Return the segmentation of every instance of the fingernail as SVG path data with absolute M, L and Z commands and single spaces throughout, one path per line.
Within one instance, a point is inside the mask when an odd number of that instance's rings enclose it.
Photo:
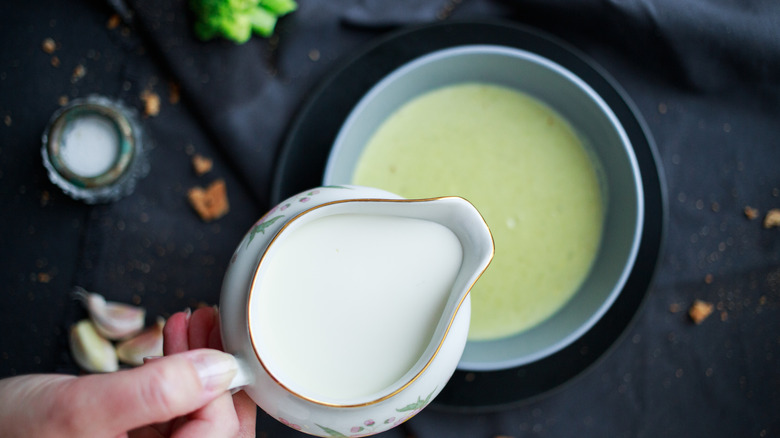
M 184 309 L 184 310 L 186 321 L 189 321 L 192 314 L 192 312 L 191 308 L 188 307 Z
M 144 364 L 157 360 L 161 359 L 164 356 L 146 356 L 144 357 L 143 358 L 143 362 Z
M 204 388 L 210 391 L 217 392 L 226 391 L 238 370 L 238 365 L 236 360 L 232 355 L 211 349 L 198 349 L 184 353 L 188 358 L 195 368 Z

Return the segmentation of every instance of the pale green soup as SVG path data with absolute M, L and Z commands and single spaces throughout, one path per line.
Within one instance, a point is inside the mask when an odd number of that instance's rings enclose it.
M 451 195 L 461 196 L 472 202 L 483 215 L 493 234 L 496 252 L 493 262 L 472 291 L 472 316 L 469 340 L 497 339 L 524 331 L 547 319 L 569 301 L 588 274 L 601 240 L 603 216 L 603 204 L 595 165 L 570 125 L 550 108 L 530 96 L 511 89 L 487 84 L 465 83 L 434 90 L 408 102 L 383 122 L 364 150 L 353 176 L 353 183 L 385 189 L 410 199 Z

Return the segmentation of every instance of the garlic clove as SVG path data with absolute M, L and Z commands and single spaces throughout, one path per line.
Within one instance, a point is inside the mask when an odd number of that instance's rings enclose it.
M 121 342 L 117 346 L 117 356 L 121 362 L 129 365 L 138 366 L 143 365 L 145 357 L 156 356 L 163 356 L 163 330 L 165 323 L 164 318 L 159 318 L 155 324 L 134 337 Z
M 118 370 L 118 363 L 116 350 L 112 344 L 98 333 L 93 323 L 88 319 L 84 319 L 71 327 L 70 334 L 70 348 L 74 359 L 78 365 L 86 371 L 91 372 L 112 372 Z
M 84 304 L 98 332 L 104 337 L 110 340 L 118 340 L 125 339 L 134 335 L 142 330 L 145 324 L 145 309 L 139 307 L 117 302 L 106 301 L 104 297 L 99 294 L 89 292 L 78 286 L 74 292 L 74 296 Z

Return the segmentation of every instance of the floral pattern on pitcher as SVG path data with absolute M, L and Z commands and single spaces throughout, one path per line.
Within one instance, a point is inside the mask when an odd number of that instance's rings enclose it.
M 277 212 L 281 213 L 290 208 L 295 202 L 302 203 L 307 203 L 316 195 L 322 192 L 318 189 L 300 193 L 277 205 L 265 214 L 254 224 L 249 233 L 249 237 L 247 241 L 247 248 L 257 233 L 264 234 L 266 230 L 279 220 L 285 217 L 285 214 L 280 214 L 270 217 Z M 334 186 L 325 186 L 321 188 L 344 189 L 352 189 L 349 187 L 333 185 Z M 231 259 L 231 263 L 234 263 L 238 254 L 238 250 Z
M 396 411 L 405 414 L 399 418 L 392 416 L 384 420 L 381 425 L 376 423 L 373 419 L 367 419 L 360 425 L 351 427 L 350 431 L 348 435 L 331 428 L 317 424 L 319 428 L 333 438 L 355 438 L 373 435 L 376 431 L 378 426 L 383 426 L 380 431 L 386 430 L 385 425 L 392 424 L 388 429 L 395 427 L 403 423 L 421 411 L 430 401 L 436 389 L 436 388 L 424 399 L 418 396 L 418 400 L 401 408 L 396 408 Z

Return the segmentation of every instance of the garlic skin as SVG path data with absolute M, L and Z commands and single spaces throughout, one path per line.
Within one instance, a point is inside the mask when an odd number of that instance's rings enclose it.
M 84 319 L 72 326 L 70 332 L 70 349 L 74 359 L 78 365 L 86 371 L 94 373 L 102 373 L 118 371 L 118 360 L 116 351 L 112 343 L 105 339 L 98 333 L 94 324 L 88 319 Z
M 166 321 L 162 318 L 158 318 L 155 324 L 134 337 L 119 343 L 116 348 L 118 359 L 123 363 L 128 365 L 137 366 L 143 365 L 145 357 L 154 357 L 163 355 L 163 329 Z
M 104 337 L 110 340 L 119 340 L 128 338 L 143 330 L 145 323 L 145 309 L 139 307 L 117 302 L 106 301 L 102 295 L 95 293 L 91 293 L 80 287 L 75 287 L 74 296 L 84 304 L 97 331 Z

